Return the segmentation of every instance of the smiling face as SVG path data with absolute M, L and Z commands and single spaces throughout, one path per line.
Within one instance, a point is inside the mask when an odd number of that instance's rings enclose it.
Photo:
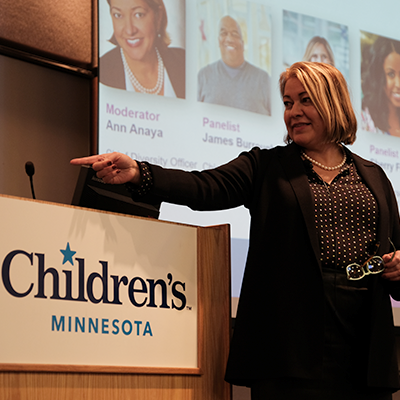
M 311 55 L 309 61 L 314 62 L 319 62 L 326 63 L 332 65 L 333 65 L 333 63 L 325 46 L 321 43 L 316 43 L 313 47 L 311 53 Z
M 393 52 L 386 57 L 383 65 L 384 71 L 386 77 L 386 81 L 385 92 L 390 104 L 397 108 L 400 107 L 400 54 Z
M 114 31 L 114 35 L 119 45 L 124 51 L 125 57 L 134 61 L 145 61 L 147 57 L 154 53 L 154 44 L 157 32 L 157 28 L 159 23 L 153 10 L 147 4 L 144 0 L 110 0 L 110 12 L 112 19 Z
M 233 68 L 239 67 L 244 61 L 244 44 L 240 27 L 234 19 L 228 16 L 221 19 L 219 31 L 219 45 L 221 53 L 221 57 L 225 64 Z
M 325 124 L 310 98 L 302 83 L 296 78 L 292 77 L 287 80 L 284 91 L 283 100 L 285 108 L 284 115 L 284 119 L 287 129 L 289 137 L 297 144 L 305 148 L 310 150 L 319 148 L 322 144 L 326 143 L 326 129 Z

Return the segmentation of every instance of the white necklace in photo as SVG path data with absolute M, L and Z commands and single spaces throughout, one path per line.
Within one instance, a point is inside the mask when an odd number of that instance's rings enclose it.
M 154 88 L 148 89 L 142 86 L 133 73 L 130 68 L 125 58 L 124 53 L 121 47 L 121 55 L 124 67 L 125 72 L 128 76 L 131 83 L 135 90 L 143 93 L 154 94 L 158 95 L 163 87 L 164 81 L 164 65 L 160 54 L 157 48 L 155 48 L 157 56 L 158 66 L 158 73 L 157 82 Z
M 313 164 L 325 170 L 330 171 L 337 170 L 341 168 L 342 168 L 346 161 L 346 154 L 342 146 L 341 149 L 343 153 L 343 158 L 341 162 L 337 165 L 332 167 L 326 166 L 315 160 L 306 154 L 305 151 L 302 151 L 302 155 L 309 161 Z

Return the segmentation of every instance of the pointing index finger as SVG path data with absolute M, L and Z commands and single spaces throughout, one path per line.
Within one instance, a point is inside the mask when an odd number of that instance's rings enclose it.
M 86 157 L 72 159 L 70 162 L 70 164 L 75 165 L 91 165 L 96 162 L 99 162 L 104 161 L 104 157 L 100 155 L 96 155 L 92 156 Z

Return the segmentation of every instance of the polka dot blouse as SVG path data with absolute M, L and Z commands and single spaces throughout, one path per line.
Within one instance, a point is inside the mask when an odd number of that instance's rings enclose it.
M 330 185 L 323 181 L 313 169 L 310 161 L 304 160 L 306 167 L 309 182 L 314 201 L 315 217 L 315 224 L 319 239 L 321 254 L 321 263 L 323 267 L 342 269 L 349 264 L 355 262 L 361 264 L 368 259 L 375 242 L 378 219 L 378 211 L 377 204 L 372 194 L 358 173 L 349 155 L 345 164 Z

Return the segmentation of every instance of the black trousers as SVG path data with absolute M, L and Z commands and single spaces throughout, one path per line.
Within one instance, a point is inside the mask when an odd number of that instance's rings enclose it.
M 336 388 L 329 385 L 325 385 L 321 382 L 305 381 L 301 379 L 286 379 L 269 380 L 258 382 L 251 388 L 251 400 L 392 400 L 392 394 L 384 389 L 367 389 L 345 388 Z
M 326 268 L 323 272 L 325 296 L 325 304 L 324 325 L 325 329 L 324 352 L 321 356 L 321 362 L 322 375 L 316 379 L 302 379 L 291 377 L 264 380 L 256 382 L 252 385 L 251 395 L 252 400 L 291 400 L 392 400 L 391 390 L 387 388 L 368 388 L 367 381 L 369 311 L 371 309 L 369 288 L 370 281 L 368 276 L 358 281 L 349 281 L 343 272 Z

